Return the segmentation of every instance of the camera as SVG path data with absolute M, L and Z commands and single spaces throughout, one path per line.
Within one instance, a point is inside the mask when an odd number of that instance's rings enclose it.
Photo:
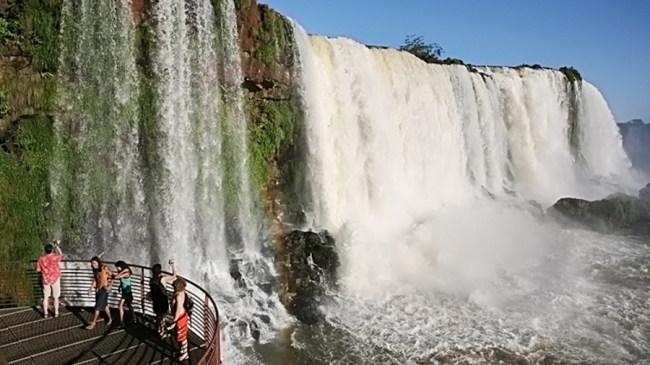
M 52 241 L 52 244 L 55 246 L 60 246 L 60 240 L 56 239 Z
M 169 265 L 174 265 L 174 260 L 172 259 L 169 260 Z

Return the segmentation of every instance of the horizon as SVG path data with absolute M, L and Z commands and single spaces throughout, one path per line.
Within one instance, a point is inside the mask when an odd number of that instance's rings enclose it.
M 538 64 L 543 67 L 557 69 L 563 66 L 576 68 L 585 80 L 597 87 L 604 96 L 617 123 L 624 123 L 634 119 L 641 119 L 646 123 L 650 122 L 650 104 L 647 97 L 650 93 L 650 73 L 644 63 L 650 56 L 650 24 L 647 20 L 650 13 L 650 2 L 638 3 L 631 0 L 622 0 L 616 3 L 600 0 L 588 2 L 582 1 L 565 4 L 558 0 L 551 0 L 542 6 L 522 6 L 514 1 L 498 0 L 489 3 L 473 0 L 434 4 L 421 0 L 408 5 L 394 3 L 387 0 L 366 1 L 358 0 L 332 0 L 328 2 L 306 4 L 298 0 L 260 0 L 280 13 L 297 21 L 308 33 L 332 37 L 345 37 L 366 45 L 399 48 L 408 34 L 422 36 L 426 43 L 436 43 L 443 48 L 442 58 L 458 58 L 468 64 L 515 67 L 522 64 Z

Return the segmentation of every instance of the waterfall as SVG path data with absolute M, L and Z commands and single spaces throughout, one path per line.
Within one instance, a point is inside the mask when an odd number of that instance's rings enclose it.
M 56 144 L 51 186 L 57 225 L 56 236 L 64 236 L 73 243 L 92 247 L 95 254 L 106 251 L 121 252 L 134 260 L 148 260 L 146 220 L 142 167 L 138 154 L 139 133 L 138 118 L 138 92 L 133 35 L 130 29 L 131 16 L 125 1 L 116 6 L 113 2 L 101 2 L 86 0 L 71 0 L 63 2 L 62 21 L 61 89 L 59 97 L 60 111 L 54 125 Z
M 635 359 L 636 351 L 621 350 L 638 339 L 631 330 L 614 339 L 593 324 L 606 319 L 591 304 L 603 301 L 617 301 L 620 295 L 600 294 L 612 285 L 597 274 L 604 257 L 615 251 L 619 260 L 639 261 L 635 256 L 647 258 L 647 250 L 625 240 L 561 227 L 543 214 L 543 210 L 564 196 L 598 200 L 614 192 L 638 190 L 611 113 L 600 92 L 586 81 L 571 84 L 559 70 L 428 64 L 406 52 L 368 47 L 348 39 L 309 35 L 296 23 L 292 24 L 299 55 L 299 92 L 304 114 L 308 151 L 307 177 L 314 225 L 326 228 L 334 235 L 341 260 L 338 292 L 321 306 L 328 325 L 344 334 L 331 339 L 345 344 L 347 358 L 362 357 L 361 363 L 411 363 L 498 362 L 491 349 L 505 349 L 535 362 L 544 347 L 559 358 L 619 362 Z M 640 293 L 615 286 L 633 299 L 621 299 L 619 305 L 641 314 Z M 595 356 L 592 348 L 574 339 L 585 336 L 608 348 Z M 337 344 L 316 346 L 313 353 L 333 353 Z M 625 276 L 612 267 L 612 278 Z M 332 362 L 339 358 L 324 356 Z
M 185 270 L 192 273 L 191 278 L 200 275 L 204 264 L 214 260 L 221 266 L 228 265 L 224 220 L 224 212 L 222 190 L 221 139 L 218 103 L 220 95 L 216 66 L 215 33 L 214 14 L 209 0 L 184 1 L 180 0 L 158 1 L 154 7 L 156 48 L 154 52 L 153 66 L 155 77 L 156 109 L 160 138 L 158 152 L 162 166 L 156 193 L 160 205 L 153 212 L 156 224 L 156 236 L 161 258 L 174 254 Z
M 249 176 L 245 98 L 239 83 L 243 80 L 234 2 L 224 0 L 216 10 L 210 0 L 162 0 L 151 4 L 149 26 L 137 28 L 133 26 L 130 1 L 65 0 L 63 4 L 60 109 L 55 121 L 56 144 L 51 182 L 57 234 L 77 256 L 87 258 L 104 252 L 107 260 L 122 260 L 147 266 L 173 257 L 178 264 L 180 274 L 194 280 L 212 293 L 223 313 L 236 320 L 224 322 L 224 341 L 230 344 L 224 358 L 239 358 L 236 344 L 250 338 L 252 329 L 260 331 L 260 341 L 269 341 L 286 315 L 274 291 L 274 267 L 268 256 L 262 253 L 264 241 L 261 208 Z
M 585 161 L 573 157 L 569 137 L 569 97 L 565 87 L 566 78 L 559 71 L 486 67 L 470 72 L 465 66 L 427 64 L 408 53 L 390 49 L 372 49 L 348 39 L 306 35 L 299 26 L 295 31 L 301 59 L 301 86 L 310 144 L 310 179 L 319 223 L 336 231 L 358 217 L 370 217 L 375 223 L 397 226 L 448 205 L 460 205 L 479 196 L 503 197 L 512 196 L 537 201 L 547 207 L 561 197 L 600 198 L 614 190 L 610 185 L 626 185 L 628 164 L 612 116 L 598 91 L 586 81 L 579 85 L 582 109 L 579 114 L 580 154 Z

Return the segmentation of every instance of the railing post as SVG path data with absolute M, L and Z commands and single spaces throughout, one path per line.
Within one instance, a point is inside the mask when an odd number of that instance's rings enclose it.
M 215 348 L 217 360 L 215 364 L 220 365 L 222 364 L 221 358 L 220 341 L 221 334 L 220 336 L 220 319 L 218 315 L 218 311 L 217 310 L 216 327 L 216 334 L 217 338 L 215 342 L 216 346 L 216 350 Z M 216 306 L 215 309 L 216 311 Z
M 143 317 L 144 317 L 146 313 L 145 310 L 145 292 L 144 288 L 145 284 L 145 276 L 144 267 L 142 267 L 141 270 L 140 290 L 141 298 L 141 313 Z
M 204 325 L 204 344 L 208 349 L 209 347 L 211 342 L 209 326 L 208 327 L 209 321 L 209 299 L 208 295 L 206 295 L 204 300 L 203 309 L 203 313 L 204 317 L 203 321 Z

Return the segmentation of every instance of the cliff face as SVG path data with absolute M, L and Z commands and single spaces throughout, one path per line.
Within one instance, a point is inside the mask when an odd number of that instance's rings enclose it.
M 57 65 L 59 50 L 58 35 L 60 20 L 60 0 L 0 0 L 0 205 L 0 259 L 33 257 L 42 251 L 41 244 L 49 233 L 47 210 L 49 199 L 49 172 L 52 141 L 52 116 L 56 93 Z
M 0 0 L 0 151 L 0 260 L 33 258 L 40 253 L 42 244 L 53 232 L 50 184 L 51 157 L 55 142 L 53 135 L 53 116 L 56 112 L 57 84 L 60 78 L 58 73 L 60 25 L 62 0 Z M 275 247 L 282 245 L 282 234 L 290 228 L 284 226 L 285 221 L 295 221 L 301 208 L 299 203 L 288 206 L 285 201 L 299 202 L 300 163 L 295 157 L 301 155 L 297 142 L 300 138 L 299 115 L 294 105 L 294 54 L 291 26 L 280 14 L 254 0 L 235 0 L 241 53 L 243 77 L 239 82 L 245 94 L 245 109 L 248 116 L 249 160 L 252 178 L 265 206 Z M 132 0 L 130 4 L 135 35 L 136 61 L 140 87 L 140 122 L 142 130 L 151 131 L 156 129 L 154 79 L 151 56 L 154 45 L 153 28 L 156 20 L 151 18 L 152 0 Z M 155 159 L 155 133 L 144 133 L 140 145 L 146 165 Z M 287 262 L 289 251 L 276 249 L 277 262 Z M 219 19 L 222 0 L 213 0 L 215 12 Z M 284 282 L 290 273 L 288 269 L 279 271 Z

